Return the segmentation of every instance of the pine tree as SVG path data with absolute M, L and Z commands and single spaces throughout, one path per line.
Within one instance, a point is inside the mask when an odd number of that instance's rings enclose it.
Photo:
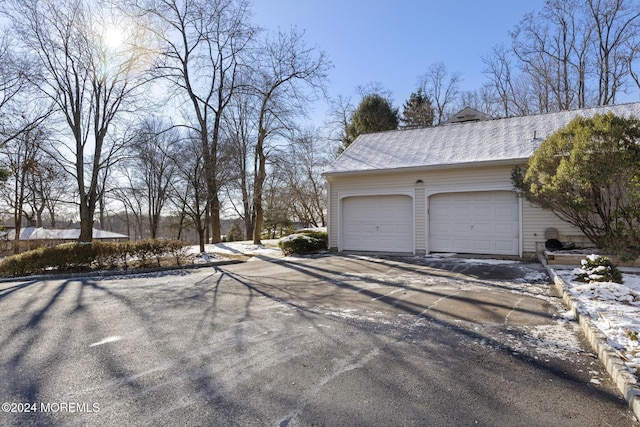
M 405 128 L 428 127 L 433 126 L 434 118 L 434 110 L 429 97 L 422 93 L 422 89 L 418 89 L 418 91 L 411 94 L 409 98 L 404 104 L 402 116 L 400 120 Z

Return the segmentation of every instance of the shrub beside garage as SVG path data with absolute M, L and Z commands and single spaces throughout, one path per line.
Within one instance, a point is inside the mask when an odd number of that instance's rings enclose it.
M 321 252 L 327 250 L 328 244 L 328 236 L 327 232 L 322 231 L 304 230 L 301 232 L 287 236 L 279 240 L 278 244 L 280 248 L 285 256 L 294 255 L 303 255 Z

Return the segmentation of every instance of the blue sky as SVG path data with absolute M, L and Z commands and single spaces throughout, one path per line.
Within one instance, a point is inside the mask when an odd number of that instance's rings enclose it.
M 305 31 L 308 44 L 317 46 L 327 53 L 334 66 L 330 74 L 329 94 L 333 97 L 340 95 L 353 98 L 354 103 L 359 100 L 355 92 L 356 86 L 364 86 L 371 82 L 377 82 L 392 93 L 395 106 L 400 107 L 417 87 L 418 77 L 426 72 L 431 64 L 443 62 L 448 70 L 462 73 L 461 90 L 476 90 L 486 80 L 481 71 L 484 67 L 481 57 L 490 53 L 494 45 L 511 43 L 508 34 L 527 12 L 541 10 L 545 0 L 422 0 L 254 0 L 254 22 L 268 30 L 287 29 L 292 26 Z

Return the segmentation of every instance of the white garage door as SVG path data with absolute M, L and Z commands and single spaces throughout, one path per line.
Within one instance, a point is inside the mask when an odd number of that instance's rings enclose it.
M 400 195 L 389 195 L 385 196 L 363 196 L 342 198 L 342 250 L 361 251 L 396 252 L 413 253 L 413 202 L 411 197 Z
M 485 254 L 519 255 L 519 205 L 516 193 L 507 191 L 493 191 L 489 192 L 449 193 L 431 196 L 429 206 L 429 251 L 434 252 L 447 252 Z

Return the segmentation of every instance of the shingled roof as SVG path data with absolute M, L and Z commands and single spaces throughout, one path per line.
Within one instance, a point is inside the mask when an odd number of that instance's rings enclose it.
M 640 103 L 625 104 L 528 116 L 451 124 L 434 127 L 408 130 L 392 131 L 361 135 L 325 170 L 324 175 L 365 172 L 462 166 L 472 164 L 506 163 L 520 161 L 528 159 L 544 139 L 566 125 L 577 116 L 590 117 L 599 113 L 611 112 L 616 115 L 625 117 L 634 116 L 640 118 Z

